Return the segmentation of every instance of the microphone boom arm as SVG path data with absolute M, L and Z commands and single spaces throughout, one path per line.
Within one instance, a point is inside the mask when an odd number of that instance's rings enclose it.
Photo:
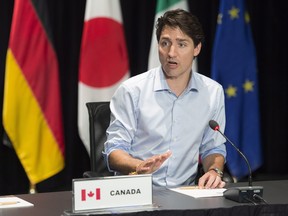
M 252 173 L 250 165 L 247 158 L 246 157 L 233 143 L 226 135 L 219 130 L 219 128 L 216 130 L 230 143 L 243 158 L 245 161 L 249 170 L 249 174 L 248 183 L 249 186 L 252 186 Z

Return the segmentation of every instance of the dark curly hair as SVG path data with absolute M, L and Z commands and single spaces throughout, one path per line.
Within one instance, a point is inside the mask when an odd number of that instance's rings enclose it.
M 183 33 L 184 33 L 190 37 L 193 41 L 195 46 L 196 46 L 200 43 L 204 43 L 204 33 L 201 25 L 197 17 L 192 14 L 189 12 L 182 9 L 175 9 L 177 10 L 172 10 L 168 11 L 162 16 L 157 20 L 156 27 L 156 32 L 157 40 L 159 43 L 160 36 L 163 29 L 166 26 L 173 28 L 175 28 L 179 27 Z

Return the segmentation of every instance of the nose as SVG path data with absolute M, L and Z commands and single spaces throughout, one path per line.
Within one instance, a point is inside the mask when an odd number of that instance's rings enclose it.
M 169 49 L 168 55 L 170 56 L 168 57 L 174 57 L 176 54 L 176 47 L 173 45 L 171 45 Z

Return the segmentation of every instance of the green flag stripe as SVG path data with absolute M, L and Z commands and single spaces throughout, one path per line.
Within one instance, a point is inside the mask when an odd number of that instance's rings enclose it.
M 170 7 L 182 1 L 183 0 L 158 0 L 157 3 L 156 9 L 156 13 L 158 13 L 162 11 L 166 10 Z

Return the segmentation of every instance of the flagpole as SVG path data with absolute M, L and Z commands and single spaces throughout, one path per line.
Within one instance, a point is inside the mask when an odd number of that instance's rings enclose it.
M 36 186 L 36 185 L 30 182 L 29 194 L 36 194 L 37 193 Z

